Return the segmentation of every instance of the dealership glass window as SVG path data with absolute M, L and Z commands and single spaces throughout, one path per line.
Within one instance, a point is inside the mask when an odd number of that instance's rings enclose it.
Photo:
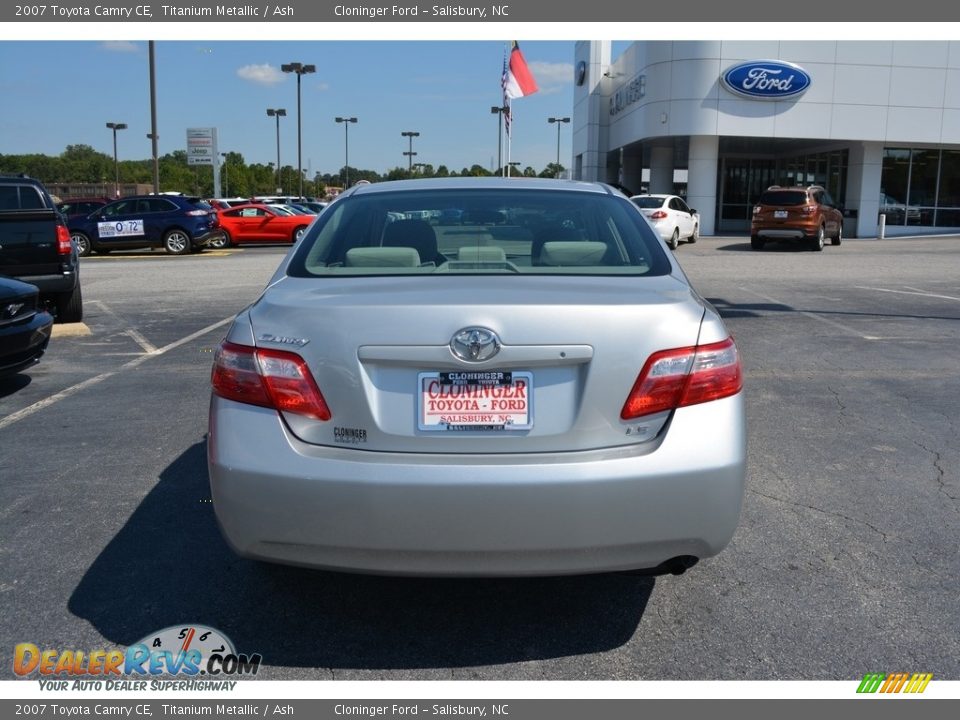
M 908 206 L 916 206 L 920 212 L 907 212 L 907 225 L 923 225 L 930 226 L 934 224 L 934 213 L 936 204 L 937 181 L 939 170 L 939 150 L 931 150 L 913 149 L 911 159 L 911 170 Z
M 940 227 L 960 227 L 960 150 L 943 150 L 940 168 L 940 177 L 937 204 L 939 208 L 936 217 L 936 225 Z
M 888 225 L 960 227 L 960 151 L 911 148 L 885 148 L 884 153 L 881 179 L 880 212 L 886 215 Z
M 880 212 L 886 215 L 888 224 L 906 224 L 905 201 L 908 195 L 910 175 L 910 148 L 885 148 L 883 158 L 881 180 Z

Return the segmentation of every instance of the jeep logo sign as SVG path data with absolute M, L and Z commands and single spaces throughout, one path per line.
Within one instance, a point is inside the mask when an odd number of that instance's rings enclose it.
M 797 65 L 775 60 L 754 60 L 735 65 L 722 74 L 723 85 L 734 94 L 754 99 L 769 100 L 779 100 L 798 96 L 808 89 L 811 83 L 811 76 Z

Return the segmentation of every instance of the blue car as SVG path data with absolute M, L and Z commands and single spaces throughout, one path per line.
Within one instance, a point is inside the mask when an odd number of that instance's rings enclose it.
M 163 248 L 167 253 L 179 255 L 202 250 L 222 235 L 215 210 L 201 198 L 175 195 L 148 195 L 123 198 L 111 203 L 88 215 L 68 220 L 68 228 L 81 256 L 96 252 L 105 254 L 113 250 L 145 248 Z

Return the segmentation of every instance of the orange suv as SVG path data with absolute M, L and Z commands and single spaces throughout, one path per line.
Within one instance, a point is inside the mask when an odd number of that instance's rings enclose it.
M 833 245 L 840 245 L 842 240 L 843 213 L 840 207 L 823 187 L 813 185 L 805 187 L 791 187 L 771 186 L 761 196 L 759 202 L 753 209 L 751 228 L 751 247 L 756 250 L 762 249 L 768 239 L 806 240 L 811 250 L 823 250 L 826 238 L 830 238 Z

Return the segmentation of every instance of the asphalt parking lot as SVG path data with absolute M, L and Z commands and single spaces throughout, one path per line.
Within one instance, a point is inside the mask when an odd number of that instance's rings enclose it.
M 689 277 L 726 319 L 744 358 L 749 427 L 749 478 L 740 527 L 730 547 L 679 577 L 602 576 L 519 580 L 427 580 L 351 576 L 259 564 L 236 558 L 223 542 L 213 518 L 205 462 L 206 413 L 211 356 L 233 314 L 257 297 L 287 248 L 249 248 L 180 258 L 151 253 L 84 258 L 82 269 L 86 314 L 84 326 L 61 326 L 39 366 L 0 383 L 0 649 L 25 641 L 49 648 L 101 649 L 132 644 L 153 631 L 184 622 L 219 627 L 242 652 L 263 654 L 265 679 L 791 679 L 854 680 L 869 672 L 930 672 L 938 679 L 960 679 L 960 351 L 960 237 L 931 239 L 851 240 L 816 253 L 776 244 L 756 253 L 745 238 L 706 238 L 676 251 Z

